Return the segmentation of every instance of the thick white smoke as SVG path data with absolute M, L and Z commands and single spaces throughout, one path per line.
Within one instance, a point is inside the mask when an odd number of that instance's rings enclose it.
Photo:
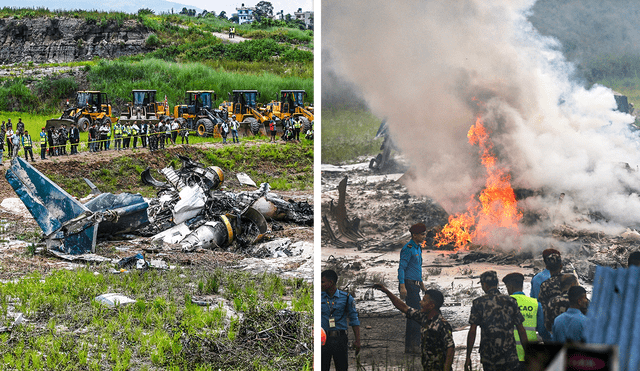
M 477 112 L 482 110 L 501 162 L 511 170 L 513 186 L 544 191 L 544 195 L 529 199 L 523 205 L 568 221 L 588 212 L 599 211 L 608 219 L 607 228 L 640 224 L 640 198 L 633 188 L 640 189 L 638 136 L 630 131 L 631 116 L 615 111 L 616 104 L 613 92 L 600 85 L 588 90 L 571 81 L 572 65 L 566 62 L 555 40 L 540 36 L 526 18 L 535 1 L 529 0 L 444 0 L 391 2 L 382 0 L 354 1 L 324 0 L 323 5 L 323 46 L 331 53 L 336 70 L 359 87 L 372 111 L 379 117 L 387 118 L 394 139 L 415 168 L 417 177 L 410 187 L 411 192 L 432 196 L 450 212 L 460 211 L 469 197 L 484 185 L 484 172 L 478 161 L 477 148 L 468 144 L 466 134 Z M 556 205 L 560 193 L 567 194 L 561 206 Z M 480 108 L 472 97 L 477 97 L 484 104 Z M 632 169 L 626 169 L 622 163 L 628 163 Z

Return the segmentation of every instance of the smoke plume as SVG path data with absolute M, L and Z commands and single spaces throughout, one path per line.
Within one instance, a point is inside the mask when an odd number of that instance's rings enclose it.
M 554 221 L 575 221 L 589 214 L 600 213 L 605 221 L 596 225 L 585 219 L 584 227 L 617 230 L 622 227 L 640 224 L 640 189 L 638 135 L 630 130 L 631 116 L 617 111 L 613 91 L 600 85 L 587 89 L 571 80 L 575 68 L 561 54 L 562 46 L 557 40 L 540 34 L 528 20 L 534 0 L 388 1 L 348 1 L 324 0 L 322 21 L 323 47 L 330 53 L 335 71 L 358 88 L 373 113 L 387 119 L 394 140 L 411 162 L 417 178 L 408 186 L 412 193 L 429 195 L 438 201 L 451 213 L 464 209 L 466 201 L 484 185 L 484 174 L 476 148 L 468 144 L 466 134 L 479 112 L 483 115 L 500 162 L 511 172 L 513 186 L 537 190 L 540 195 L 522 201 L 522 206 L 535 209 Z M 560 205 L 557 200 L 562 192 L 566 195 Z

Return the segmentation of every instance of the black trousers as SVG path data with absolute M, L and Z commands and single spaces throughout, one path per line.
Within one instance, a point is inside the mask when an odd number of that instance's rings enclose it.
M 415 351 L 419 352 L 421 348 L 421 324 L 411 319 L 406 319 L 405 349 L 405 352 L 411 352 Z M 420 310 L 420 288 L 418 285 L 405 281 L 405 285 L 407 292 L 406 304 L 412 308 Z
M 321 371 L 328 371 L 330 368 L 331 360 L 333 358 L 336 371 L 347 371 L 348 367 L 348 338 L 345 332 L 344 335 L 336 336 L 327 336 L 326 343 L 321 349 Z

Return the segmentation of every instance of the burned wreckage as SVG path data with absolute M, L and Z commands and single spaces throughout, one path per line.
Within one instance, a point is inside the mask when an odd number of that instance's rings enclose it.
M 120 194 L 102 193 L 89 181 L 85 179 L 96 196 L 83 204 L 77 200 L 20 157 L 15 158 L 4 176 L 42 229 L 47 248 L 61 253 L 75 255 L 95 252 L 97 239 L 126 233 L 149 237 L 156 243 L 167 243 L 180 245 L 185 252 L 201 248 L 225 248 L 235 242 L 241 248 L 261 240 L 270 232 L 268 220 L 293 222 L 312 226 L 313 220 L 313 207 L 306 202 L 287 201 L 270 192 L 269 183 L 262 183 L 257 190 L 236 193 L 218 189 L 224 181 L 224 175 L 221 169 L 215 166 L 207 167 L 184 156 L 179 156 L 183 165 L 178 171 L 170 166 L 160 170 L 168 182 L 162 182 L 154 179 L 148 167 L 141 175 L 142 182 L 158 188 L 158 197 L 148 200 L 137 194 L 124 193 Z

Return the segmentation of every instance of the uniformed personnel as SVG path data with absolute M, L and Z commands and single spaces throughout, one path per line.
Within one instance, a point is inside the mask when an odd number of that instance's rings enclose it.
M 508 294 L 516 300 L 521 313 L 524 317 L 524 321 L 523 325 L 529 342 L 537 342 L 538 339 L 536 331 L 544 341 L 549 341 L 551 337 L 544 324 L 544 313 L 541 305 L 536 299 L 525 295 L 523 289 L 524 275 L 517 272 L 506 275 L 502 280 L 506 287 Z M 520 362 L 524 362 L 524 350 L 518 333 L 515 329 L 513 330 L 515 337 L 517 354 Z
M 561 286 L 562 272 L 562 260 L 559 252 L 555 251 L 545 257 L 545 262 L 550 272 L 550 278 L 543 282 L 540 287 L 540 292 L 538 300 L 542 305 L 545 312 L 549 312 L 548 306 L 551 299 L 562 294 Z
M 420 309 L 420 291 L 426 291 L 422 277 L 422 250 L 421 245 L 424 241 L 426 236 L 426 225 L 422 223 L 418 223 L 413 225 L 408 229 L 411 234 L 411 240 L 402 247 L 400 254 L 400 259 L 398 271 L 398 276 L 400 298 L 406 301 L 407 305 L 415 309 Z M 420 325 L 413 320 L 407 319 L 406 323 L 405 342 L 405 353 L 419 353 L 421 337 L 420 332 Z
M 402 312 L 406 314 L 407 319 L 412 320 L 420 324 L 421 342 L 421 360 L 424 371 L 450 371 L 452 365 L 455 352 L 455 346 L 452 334 L 452 327 L 442 315 L 440 309 L 444 301 L 444 297 L 440 291 L 431 289 L 426 291 L 420 303 L 420 311 L 410 307 L 398 297 L 397 297 L 382 284 L 375 284 L 374 288 L 381 290 L 390 298 L 394 306 Z
M 547 257 L 552 254 L 560 255 L 560 252 L 558 250 L 550 248 L 551 249 L 545 249 L 542 254 L 545 265 L 545 269 L 543 271 L 539 272 L 532 278 L 531 282 L 531 286 L 530 297 L 538 299 L 542 282 L 548 280 L 551 275 L 549 268 L 549 264 L 547 260 Z
M 360 324 L 355 306 L 355 299 L 348 293 L 337 289 L 336 285 L 338 277 L 335 271 L 331 270 L 324 270 L 321 275 L 321 286 L 322 290 L 321 301 L 321 326 L 325 330 L 327 338 L 326 343 L 321 349 L 321 371 L 328 371 L 330 367 L 331 361 L 333 358 L 336 371 L 347 371 L 348 367 L 348 338 L 346 330 L 348 325 L 352 327 L 355 338 L 354 346 L 357 355 L 360 350 Z
M 515 299 L 507 295 L 501 294 L 497 287 L 499 282 L 496 271 L 485 271 L 480 277 L 481 286 L 486 295 L 473 300 L 469 321 L 470 327 L 467 338 L 467 351 L 464 369 L 468 371 L 472 370 L 471 357 L 476 337 L 477 327 L 481 327 L 480 356 L 484 371 L 496 371 L 519 370 L 521 366 L 518 357 L 514 333 L 515 326 L 524 348 L 528 344 L 526 332 L 523 326 L 524 318 Z
M 568 292 L 571 287 L 580 285 L 577 279 L 573 274 L 562 274 L 560 282 L 561 294 L 550 299 L 550 300 L 547 306 L 548 308 L 545 314 L 545 326 L 548 331 L 551 331 L 555 318 L 566 311 L 570 306 L 568 295 Z

